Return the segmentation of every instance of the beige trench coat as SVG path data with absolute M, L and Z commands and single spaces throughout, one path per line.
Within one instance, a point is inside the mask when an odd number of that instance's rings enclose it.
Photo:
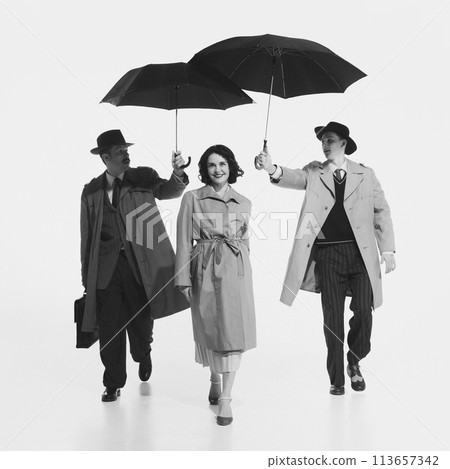
M 219 352 L 244 351 L 256 347 L 256 336 L 255 313 L 252 280 L 252 272 L 249 258 L 248 223 L 252 203 L 231 187 L 222 200 L 210 185 L 187 193 L 183 196 L 177 222 L 176 282 L 175 286 L 193 286 L 193 296 L 191 304 L 194 338 L 197 343 L 210 350 Z
M 294 170 L 282 167 L 283 175 L 279 181 L 271 180 L 276 186 L 306 191 L 293 246 L 281 295 L 281 302 L 291 306 L 299 289 L 316 292 L 320 292 L 320 279 L 315 271 L 314 252 L 314 242 L 335 202 L 333 172 L 327 163 L 312 162 L 303 169 Z M 382 305 L 382 291 L 380 262 L 377 247 L 381 253 L 388 251 L 395 252 L 394 234 L 389 205 L 386 201 L 383 190 L 372 169 L 347 159 L 348 169 L 344 198 L 344 207 L 369 276 L 373 292 L 373 307 L 376 308 Z

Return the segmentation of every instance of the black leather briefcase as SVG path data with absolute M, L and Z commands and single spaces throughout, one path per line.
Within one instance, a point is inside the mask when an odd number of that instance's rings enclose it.
M 74 321 L 76 325 L 76 348 L 88 348 L 95 343 L 98 339 L 98 331 L 97 329 L 91 332 L 82 331 L 82 327 L 85 305 L 85 300 L 86 296 L 84 295 L 80 298 L 74 301 Z

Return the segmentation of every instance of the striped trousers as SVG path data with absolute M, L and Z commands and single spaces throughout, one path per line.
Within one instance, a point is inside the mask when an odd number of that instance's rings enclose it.
M 356 364 L 369 353 L 372 321 L 373 292 L 367 272 L 356 242 L 349 242 L 332 245 L 317 245 L 316 257 L 315 257 L 317 273 L 320 279 L 321 297 L 324 321 L 324 331 L 327 348 L 327 368 L 331 384 L 337 386 L 343 386 L 345 382 L 344 371 L 344 313 L 346 293 L 350 292 L 352 297 L 350 305 L 353 316 L 348 323 L 350 327 L 347 339 L 349 350 L 347 354 L 347 360 L 350 365 Z

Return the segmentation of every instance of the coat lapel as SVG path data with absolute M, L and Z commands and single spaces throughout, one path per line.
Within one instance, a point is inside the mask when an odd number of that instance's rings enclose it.
M 334 182 L 333 173 L 329 164 L 326 164 L 329 162 L 325 162 L 320 170 L 320 178 L 327 188 L 329 189 L 335 199 L 335 187 Z
M 121 189 L 120 195 L 120 199 L 122 199 L 130 190 L 136 182 L 135 177 L 134 179 L 133 174 L 130 170 L 130 169 L 125 172 Z
M 237 203 L 239 203 L 239 204 L 243 202 L 243 198 L 238 192 L 237 193 L 231 185 L 229 189 L 229 190 L 225 196 L 224 199 L 227 203 L 232 199 L 233 200 Z
M 344 200 L 346 200 L 356 189 L 363 180 L 364 179 L 362 167 L 358 164 L 352 161 L 347 159 L 347 167 L 348 171 L 347 174 L 347 178 L 345 186 Z
M 95 209 L 95 213 L 100 213 L 100 210 L 103 203 L 103 199 L 104 191 L 106 184 L 106 172 L 105 172 L 99 176 L 91 181 L 86 187 L 86 194 L 93 204 Z

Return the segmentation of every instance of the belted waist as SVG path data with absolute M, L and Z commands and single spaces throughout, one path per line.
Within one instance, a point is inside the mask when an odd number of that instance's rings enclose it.
M 197 244 L 212 244 L 212 246 L 208 253 L 204 256 L 203 261 L 202 268 L 205 269 L 207 265 L 212 254 L 214 253 L 214 261 L 217 266 L 222 262 L 223 248 L 224 244 L 228 247 L 237 258 L 238 264 L 238 273 L 239 277 L 244 277 L 244 267 L 241 249 L 242 238 L 237 238 L 215 237 L 210 239 L 201 239 L 197 240 Z

